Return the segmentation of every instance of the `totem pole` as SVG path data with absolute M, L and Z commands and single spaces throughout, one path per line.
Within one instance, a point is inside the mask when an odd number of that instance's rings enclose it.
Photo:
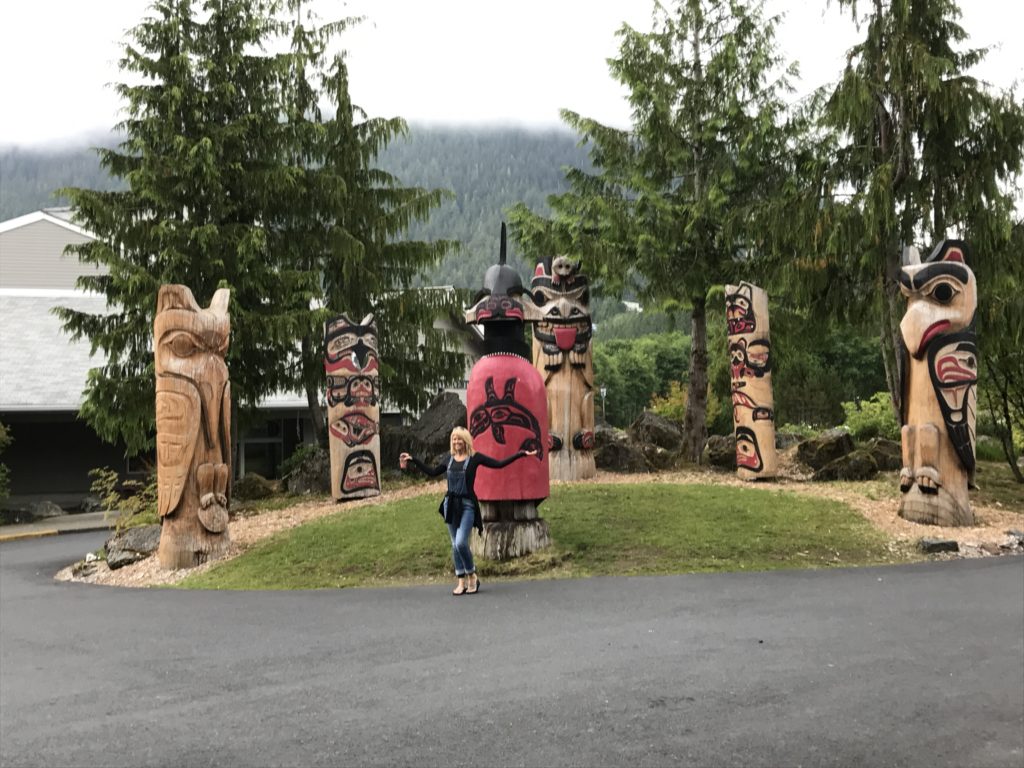
M 589 291 L 587 278 L 579 273 L 580 265 L 563 256 L 538 263 L 531 282 L 532 299 L 543 317 L 533 325 L 533 363 L 545 381 L 551 440 L 550 468 L 552 480 L 577 480 L 593 477 L 596 472 L 594 452 L 594 381 L 591 345 L 592 327 L 589 311 Z
M 158 510 L 162 525 L 158 554 L 159 565 L 166 569 L 190 568 L 222 555 L 229 546 L 228 521 L 231 474 L 231 402 L 227 368 L 224 359 L 229 343 L 230 323 L 228 313 L 229 289 L 217 290 L 208 310 L 198 306 L 189 288 L 181 285 L 162 285 L 159 291 L 154 326 L 156 386 L 156 438 Z
M 769 336 L 768 297 L 763 289 L 744 282 L 737 286 L 725 285 L 732 397 L 736 445 L 737 476 L 746 480 L 769 479 L 776 475 L 777 465 L 771 373 L 771 348 Z
M 379 495 L 380 438 L 379 434 L 380 398 L 377 334 L 372 314 L 367 314 L 358 325 L 342 314 L 330 320 L 325 324 L 325 367 L 327 375 L 328 430 L 331 465 L 331 490 L 335 501 L 341 501 Z
M 899 283 L 908 305 L 900 326 L 904 350 L 902 373 L 902 455 L 900 516 L 914 522 L 951 526 L 973 525 L 974 517 L 969 505 L 968 488 L 973 482 L 978 358 L 975 331 L 977 288 L 974 273 L 967 265 L 967 246 L 963 241 L 951 240 L 941 242 L 923 263 L 916 248 L 905 248 Z
M 547 523 L 539 517 L 537 507 L 549 494 L 549 474 L 548 457 L 549 440 L 547 406 L 543 379 L 531 364 L 524 333 L 524 322 L 540 320 L 539 309 L 528 299 L 523 301 L 524 289 L 519 274 L 506 264 L 506 230 L 502 223 L 499 263 L 488 268 L 476 302 L 466 313 L 466 323 L 478 323 L 483 328 L 485 353 L 471 370 L 467 390 L 467 422 L 476 450 L 501 460 L 520 450 L 538 450 L 536 456 L 523 458 L 500 470 L 478 468 L 474 489 L 480 502 L 484 536 L 473 539 L 474 552 L 490 559 L 505 560 L 536 551 L 550 544 Z

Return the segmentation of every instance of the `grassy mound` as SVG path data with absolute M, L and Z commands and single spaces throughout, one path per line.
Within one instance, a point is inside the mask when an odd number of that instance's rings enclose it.
M 554 545 L 543 552 L 508 563 L 477 562 L 482 578 L 521 577 L 552 578 L 818 567 L 883 563 L 893 560 L 884 536 L 844 504 L 785 493 L 726 486 L 652 484 L 557 486 L 540 511 L 549 524 Z M 182 581 L 178 586 L 188 588 L 233 589 L 305 589 L 426 583 L 452 579 L 448 533 L 436 512 L 438 498 L 427 496 L 345 511 L 278 534 L 239 557 Z

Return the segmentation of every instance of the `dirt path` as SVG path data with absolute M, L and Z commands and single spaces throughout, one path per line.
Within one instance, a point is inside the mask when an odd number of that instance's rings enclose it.
M 654 474 L 621 474 L 602 471 L 590 482 L 615 484 L 638 483 L 710 484 L 742 486 L 766 492 L 779 491 L 843 502 L 865 517 L 871 524 L 892 538 L 896 544 L 908 546 L 922 538 L 957 540 L 962 556 L 975 557 L 1000 554 L 1000 545 L 1008 542 L 1007 530 L 1024 528 L 1024 517 L 1011 511 L 987 506 L 973 506 L 978 525 L 968 528 L 928 526 L 909 522 L 897 516 L 895 498 L 886 498 L 887 487 L 879 481 L 871 483 L 811 483 L 795 473 L 777 480 L 753 484 L 739 480 L 734 475 L 712 470 L 687 470 Z M 380 496 L 339 505 L 329 499 L 318 499 L 299 503 L 290 507 L 232 520 L 230 527 L 231 546 L 224 559 L 237 557 L 261 540 L 278 532 L 327 515 L 412 497 L 425 493 L 440 495 L 445 488 L 440 481 L 385 492 Z M 192 574 L 203 572 L 214 564 L 209 563 L 194 569 L 163 571 L 154 556 L 112 572 L 102 561 L 93 573 L 83 577 L 74 575 L 70 566 L 57 574 L 57 579 L 127 587 L 145 587 L 173 584 Z

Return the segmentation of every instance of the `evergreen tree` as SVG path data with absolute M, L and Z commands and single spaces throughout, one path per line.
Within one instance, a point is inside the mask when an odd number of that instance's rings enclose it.
M 82 415 L 105 440 L 124 439 L 131 454 L 152 445 L 154 386 L 150 341 L 158 287 L 164 283 L 186 283 L 203 305 L 221 285 L 232 289 L 232 337 L 228 358 L 235 404 L 250 408 L 275 391 L 307 390 L 314 423 L 320 427 L 319 398 L 323 390 L 322 323 L 328 315 L 376 310 L 382 329 L 382 377 L 390 401 L 407 409 L 424 405 L 426 387 L 461 377 L 457 355 L 441 351 L 436 333 L 416 334 L 440 299 L 406 291 L 414 273 L 434 262 L 449 244 L 402 243 L 397 238 L 412 218 L 426 216 L 441 194 L 401 188 L 396 180 L 371 168 L 374 156 L 405 123 L 401 121 L 354 121 L 363 114 L 349 103 L 344 58 L 325 60 L 325 45 L 352 20 L 315 26 L 298 0 L 158 0 L 132 33 L 120 66 L 138 82 L 119 84 L 129 115 L 118 127 L 126 136 L 116 149 L 98 150 L 103 168 L 128 183 L 125 190 L 105 192 L 77 188 L 65 190 L 78 210 L 78 221 L 98 239 L 73 249 L 83 261 L 106 266 L 107 275 L 81 278 L 79 286 L 106 294 L 109 313 L 97 317 L 63 309 L 58 312 L 74 338 L 85 335 L 106 357 L 106 365 L 91 371 Z M 324 94 L 338 113 L 327 120 L 316 106 Z M 394 330 L 393 323 L 421 324 Z
M 207 0 L 198 6 L 193 0 L 156 0 L 146 18 L 130 32 L 120 67 L 133 80 L 116 86 L 126 103 L 127 118 L 117 127 L 125 137 L 115 149 L 97 149 L 103 168 L 129 185 L 124 190 L 101 191 L 78 188 L 64 190 L 76 209 L 76 220 L 98 239 L 69 249 L 85 262 L 105 266 L 106 275 L 80 277 L 79 287 L 107 295 L 107 315 L 89 315 L 65 308 L 57 312 L 74 339 L 85 335 L 106 362 L 90 371 L 81 415 L 106 441 L 124 440 L 130 454 L 152 445 L 155 416 L 152 327 L 159 285 L 166 283 L 188 284 L 199 303 L 205 305 L 219 286 L 232 288 L 232 341 L 228 355 L 234 401 L 252 405 L 284 384 L 281 362 L 293 341 L 281 323 L 279 298 L 292 279 L 275 271 L 260 222 L 266 211 L 268 177 L 277 172 L 277 86 L 281 60 L 263 53 L 260 45 L 275 32 L 268 1 Z
M 571 253 L 598 267 L 591 271 L 608 285 L 621 287 L 633 276 L 639 298 L 674 310 L 681 304 L 690 307 L 692 336 L 685 421 L 685 456 L 698 462 L 705 441 L 708 380 L 706 305 L 709 288 L 734 278 L 738 262 L 757 254 L 775 197 L 786 181 L 788 140 L 796 128 L 787 121 L 782 96 L 787 88 L 785 75 L 779 76 L 773 41 L 776 19 L 763 17 L 761 4 L 727 0 L 677 0 L 669 10 L 656 4 L 653 32 L 645 34 L 624 25 L 618 58 L 610 60 L 611 74 L 628 89 L 633 118 L 631 130 L 616 130 L 565 109 L 562 118 L 590 144 L 595 173 L 569 169 L 570 192 L 549 199 L 555 216 L 546 221 L 520 206 L 512 217 L 516 236 L 528 254 Z
M 960 13 L 955 0 L 871 0 L 867 16 L 858 17 L 856 0 L 838 0 L 862 25 L 866 37 L 851 50 L 839 83 L 821 95 L 817 118 L 823 131 L 818 161 L 805 167 L 810 190 L 803 216 L 795 217 L 791 233 L 802 240 L 793 249 L 814 257 L 790 263 L 793 288 L 804 290 L 804 298 L 855 322 L 878 322 L 888 387 L 897 413 L 900 405 L 899 324 L 906 307 L 896 283 L 903 244 L 919 244 L 926 250 L 944 238 L 959 235 L 970 242 L 980 290 L 999 282 L 1000 274 L 1013 267 L 1009 243 L 1013 208 L 1013 183 L 1020 172 L 1024 147 L 1024 110 L 1012 92 L 1000 93 L 965 73 L 985 56 L 985 49 L 959 50 L 967 35 L 957 22 Z M 988 334 L 982 325 L 979 339 Z

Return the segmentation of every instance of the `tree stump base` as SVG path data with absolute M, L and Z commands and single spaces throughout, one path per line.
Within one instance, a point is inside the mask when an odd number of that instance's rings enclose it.
M 971 509 L 960 504 L 953 494 L 940 486 L 937 494 L 923 494 L 918 487 L 914 486 L 902 496 L 898 514 L 902 518 L 914 523 L 952 527 L 974 526 L 975 518 Z
M 471 548 L 474 556 L 497 561 L 505 561 L 530 554 L 550 546 L 551 542 L 547 523 L 543 518 L 525 521 L 497 522 L 484 522 L 482 536 L 472 537 Z

